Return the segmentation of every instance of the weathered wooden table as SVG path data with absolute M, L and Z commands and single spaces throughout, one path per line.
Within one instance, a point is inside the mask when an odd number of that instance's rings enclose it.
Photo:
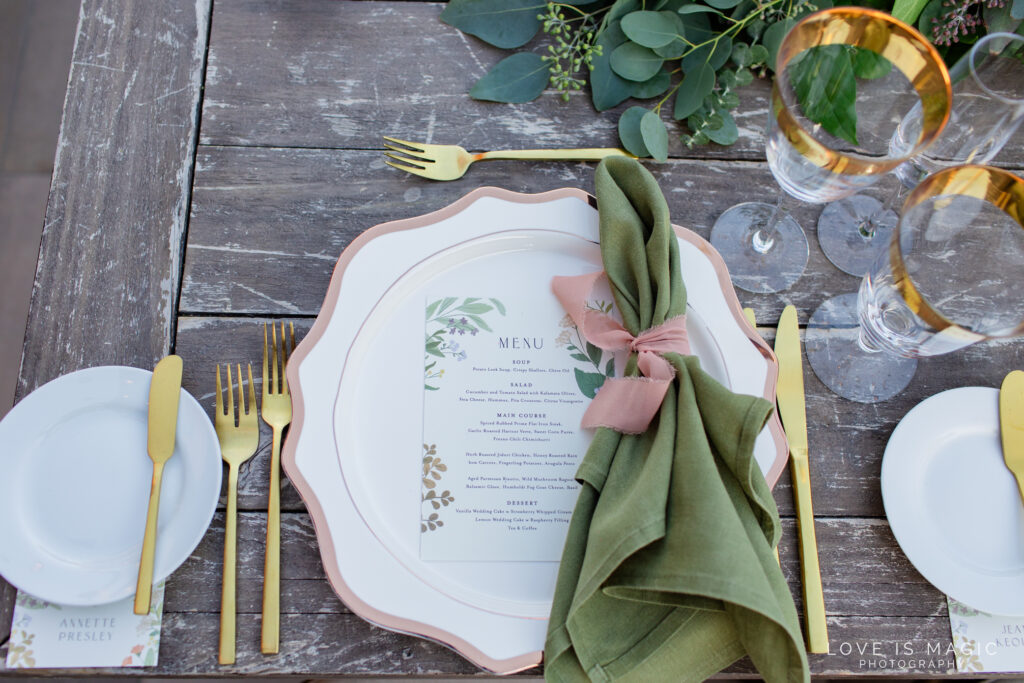
M 260 360 L 262 321 L 287 317 L 304 333 L 318 312 L 333 266 L 344 246 L 369 226 L 442 208 L 473 188 L 489 184 L 527 193 L 568 186 L 592 189 L 593 164 L 494 162 L 476 165 L 462 180 L 434 184 L 384 166 L 380 135 L 460 144 L 469 149 L 616 145 L 617 111 L 595 114 L 585 93 L 565 103 L 551 93 L 527 105 L 486 104 L 470 100 L 466 91 L 502 54 L 438 21 L 443 5 L 425 2 L 333 0 L 197 0 L 186 2 L 84 0 L 20 371 L 19 399 L 51 378 L 84 367 L 114 363 L 148 368 L 171 350 L 185 359 L 184 386 L 212 412 L 215 364 Z M 839 399 L 805 371 L 815 505 L 832 654 L 810 657 L 814 674 L 944 674 L 954 667 L 945 598 L 915 571 L 896 544 L 884 516 L 878 482 L 883 449 L 894 426 L 919 400 L 946 389 L 972 385 L 996 386 L 1011 367 L 1024 367 L 1024 344 L 985 344 L 923 362 L 909 389 L 892 401 L 868 406 Z M 240 494 L 239 658 L 236 667 L 216 665 L 223 517 L 218 513 L 197 551 L 168 582 L 159 667 L 145 675 L 264 675 L 293 676 L 473 674 L 476 668 L 441 645 L 375 628 L 350 612 L 327 584 L 312 526 L 296 491 L 284 483 L 282 635 L 281 655 L 265 657 L 258 650 L 262 555 L 270 441 L 264 426 L 259 454 L 241 471 Z M 757 82 L 743 90 L 738 144 L 687 149 L 675 140 L 670 162 L 649 165 L 663 186 L 675 221 L 706 236 L 719 212 L 740 201 L 774 194 L 776 187 L 763 158 L 767 83 Z M 857 280 L 836 270 L 821 253 L 812 230 L 821 207 L 805 205 L 794 208 L 812 240 L 809 270 L 792 290 L 776 295 L 738 294 L 763 323 L 774 323 L 787 302 L 798 306 L 802 323 L 825 298 L 856 290 Z M 799 603 L 799 569 L 790 485 L 785 474 L 775 492 L 786 526 L 780 559 Z M 0 667 L 9 630 L 15 590 L 0 580 Z M 1010 168 L 1024 168 L 1024 146 L 1019 133 L 997 160 Z M 104 675 L 139 675 L 138 669 L 119 669 Z M 752 673 L 743 661 L 730 672 Z

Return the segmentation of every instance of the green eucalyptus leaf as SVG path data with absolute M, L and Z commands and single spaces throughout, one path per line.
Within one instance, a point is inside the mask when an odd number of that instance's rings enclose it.
M 677 121 L 688 117 L 698 110 L 705 98 L 713 91 L 715 84 L 715 70 L 707 64 L 703 64 L 696 69 L 686 73 L 677 93 L 674 105 L 673 116 Z
M 920 14 L 918 18 L 916 26 L 921 33 L 931 40 L 934 38 L 933 27 L 933 20 L 936 20 L 942 14 L 944 9 L 943 4 L 944 0 L 929 0 Z
M 893 17 L 911 25 L 916 21 L 929 0 L 895 0 L 893 4 L 891 13 Z
M 721 120 L 718 126 L 712 130 L 707 130 L 706 133 L 708 139 L 721 145 L 730 145 L 734 143 L 738 140 L 739 134 L 738 129 L 734 120 L 730 113 L 725 111 L 718 111 L 717 114 Z
M 689 47 L 683 39 L 677 38 L 665 46 L 654 48 L 654 52 L 659 56 L 666 60 L 672 60 L 679 59 L 682 55 L 686 53 Z
M 741 69 L 736 71 L 736 85 L 739 87 L 743 87 L 753 82 L 754 74 L 748 69 Z
M 827 45 L 808 49 L 789 67 L 790 77 L 796 96 L 805 116 L 812 121 L 819 124 L 832 135 L 857 144 L 856 128 L 857 124 L 855 104 L 857 87 L 851 52 L 842 45 Z
M 619 20 L 627 14 L 641 9 L 642 3 L 638 0 L 616 0 L 609 11 L 606 19 L 609 25 L 612 22 Z
M 595 44 L 602 46 L 602 54 L 594 56 L 592 63 L 593 68 L 590 73 L 590 81 L 593 106 L 600 112 L 616 106 L 630 97 L 636 84 L 619 77 L 611 68 L 611 55 L 614 50 L 628 40 L 617 22 L 612 22 L 598 37 Z
M 1021 25 L 1021 18 L 1013 16 L 1013 7 L 1008 2 L 1001 7 L 985 4 L 982 10 L 982 14 L 989 33 L 998 32 L 1007 32 L 1012 33 L 1016 32 Z
M 476 36 L 484 41 L 501 48 L 509 49 L 519 47 L 530 41 L 541 27 L 541 20 L 536 16 L 545 9 L 547 3 L 540 0 L 450 0 L 441 15 L 441 20 L 462 31 Z
M 869 80 L 883 77 L 890 73 L 893 64 L 885 57 L 868 49 L 861 49 L 853 47 L 852 56 L 854 74 L 856 78 L 867 79 Z
M 682 68 L 684 72 L 692 71 L 702 64 L 709 64 L 715 71 L 725 65 L 732 53 L 732 39 L 723 33 L 716 42 L 707 44 L 689 53 L 682 61 Z
M 681 15 L 686 15 L 704 13 L 709 13 L 723 16 L 720 10 L 704 5 L 694 3 L 696 4 L 683 5 L 685 6 L 679 8 L 678 13 Z
M 734 92 L 729 92 L 721 95 L 720 100 L 719 99 L 721 106 L 727 109 L 734 109 L 738 107 L 740 103 L 739 96 Z
M 667 161 L 668 156 L 668 134 L 666 126 L 657 113 L 649 110 L 641 119 L 640 128 L 644 144 L 654 159 L 661 162 Z
M 782 40 L 791 27 L 795 24 L 795 20 L 790 19 L 780 21 L 776 22 L 767 27 L 762 37 L 762 41 L 763 45 L 768 52 L 768 57 L 766 63 L 770 70 L 774 72 L 776 68 L 776 59 L 778 50 Z
M 744 43 L 734 43 L 731 55 L 731 60 L 736 66 L 741 67 L 749 66 L 752 62 L 751 50 L 750 46 Z
M 537 53 L 521 52 L 512 55 L 502 60 L 474 85 L 469 94 L 473 99 L 510 103 L 521 103 L 531 101 L 540 95 L 547 86 L 550 75 L 547 63 Z
M 653 77 L 647 81 L 636 84 L 632 91 L 632 97 L 639 99 L 647 99 L 659 96 L 667 91 L 671 85 L 671 77 L 668 72 L 662 69 Z
M 640 106 L 633 106 L 626 110 L 620 117 L 618 124 L 618 129 L 620 140 L 627 151 L 639 157 L 647 157 L 651 154 L 644 141 L 641 126 L 642 120 L 645 114 L 654 112 Z
M 715 8 L 723 10 L 730 9 L 739 5 L 742 0 L 704 0 L 705 3 Z
M 769 50 L 764 45 L 758 44 L 750 46 L 750 66 L 759 65 L 767 63 L 770 57 Z
M 683 34 L 684 28 L 678 14 L 671 12 L 637 11 L 624 16 L 621 22 L 621 28 L 628 38 L 638 44 L 652 49 L 666 46 Z
M 621 77 L 631 81 L 640 82 L 646 81 L 653 77 L 663 65 L 664 59 L 659 56 L 652 50 L 632 42 L 627 42 L 614 49 L 611 55 L 611 66 L 613 71 Z
M 1024 20 L 1024 0 L 1013 0 L 1011 7 L 1011 17 Z

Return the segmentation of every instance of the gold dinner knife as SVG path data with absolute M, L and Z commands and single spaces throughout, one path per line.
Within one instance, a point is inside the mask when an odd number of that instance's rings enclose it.
M 134 607 L 135 614 L 149 614 L 153 579 L 158 515 L 163 466 L 174 452 L 175 438 L 182 373 L 182 359 L 175 355 L 168 355 L 154 367 L 149 394 L 148 441 L 147 451 L 153 463 L 153 474 Z
M 1015 476 L 1021 497 L 1024 503 L 1024 371 L 1016 370 L 1009 373 L 1003 380 L 999 394 L 1001 437 L 1004 460 L 1007 467 Z
M 777 399 L 790 450 L 790 464 L 796 509 L 808 649 L 810 653 L 829 653 L 829 647 L 823 593 L 816 542 L 811 494 L 802 359 L 796 309 L 791 305 L 784 308 L 779 323 L 774 348 L 779 362 L 779 375 L 777 389 Z

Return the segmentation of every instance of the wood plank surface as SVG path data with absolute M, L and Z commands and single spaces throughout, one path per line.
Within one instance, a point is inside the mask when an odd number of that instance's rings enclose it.
M 492 185 L 529 193 L 570 186 L 593 190 L 593 164 L 494 162 L 476 164 L 461 180 L 437 184 L 385 167 L 380 135 L 461 144 L 471 149 L 617 145 L 618 109 L 596 114 L 584 92 L 564 104 L 550 92 L 534 103 L 515 105 L 474 102 L 466 94 L 473 83 L 506 54 L 439 22 L 441 3 L 338 0 L 229 0 L 155 3 L 84 0 L 26 341 L 19 396 L 60 374 L 92 364 L 149 365 L 172 348 L 185 359 L 184 387 L 212 414 L 215 365 L 261 361 L 263 322 L 283 319 L 294 323 L 300 340 L 316 317 L 340 251 L 374 224 L 439 210 L 478 186 Z M 886 442 L 905 412 L 929 395 L 957 386 L 997 386 L 1008 368 L 1024 367 L 1024 342 L 989 343 L 924 361 L 907 391 L 889 402 L 865 406 L 836 397 L 805 369 L 812 480 L 832 655 L 810 657 L 815 675 L 944 675 L 954 667 L 945 598 L 914 569 L 896 543 L 884 515 L 878 477 Z M 239 499 L 239 660 L 233 668 L 216 665 L 224 518 L 219 511 L 203 541 L 168 584 L 159 666 L 145 671 L 146 676 L 458 676 L 481 672 L 442 645 L 374 627 L 346 608 L 326 579 L 313 527 L 295 488 L 283 481 L 282 654 L 265 658 L 258 650 L 270 433 L 263 425 L 259 453 L 241 469 Z M 768 83 L 760 80 L 741 91 L 740 141 L 732 147 L 684 148 L 673 131 L 670 163 L 648 165 L 663 187 L 675 221 L 706 238 L 720 212 L 740 201 L 773 199 L 779 191 L 763 158 Z M 823 257 L 814 232 L 820 207 L 786 200 L 811 241 L 809 270 L 793 290 L 768 296 L 739 292 L 741 303 L 754 307 L 767 339 L 784 305 L 796 304 L 802 325 L 825 298 L 857 290 L 858 279 L 839 272 Z M 774 489 L 785 527 L 779 557 L 800 610 L 800 564 L 788 473 Z M 0 580 L 0 674 L 135 676 L 138 669 L 12 672 L 3 667 L 14 591 Z M 1024 169 L 1024 136 L 1017 134 L 997 160 Z M 883 199 L 896 185 L 890 176 L 868 192 Z M 741 678 L 756 675 L 746 660 L 725 672 Z
M 150 367 L 171 348 L 181 268 L 211 4 L 210 0 L 164 2 L 83 0 L 30 308 L 16 400 L 58 375 L 86 367 L 111 364 Z M 0 578 L 0 643 L 8 637 L 13 593 Z
M 223 543 L 223 512 L 218 512 L 200 546 L 168 582 L 159 666 L 145 673 L 151 675 L 248 674 L 300 675 L 377 674 L 469 674 L 477 669 L 440 645 L 376 628 L 352 613 L 335 595 L 326 581 L 312 524 L 305 513 L 284 513 L 282 521 L 282 649 L 279 657 L 267 658 L 258 652 L 265 514 L 254 512 L 240 513 L 238 559 L 239 663 L 226 669 L 215 665 Z M 818 519 L 819 541 L 823 549 L 822 564 L 832 655 L 811 657 L 814 674 L 853 671 L 876 673 L 872 668 L 898 668 L 882 659 L 905 660 L 904 672 L 941 673 L 950 665 L 939 665 L 937 652 L 947 653 L 950 636 L 944 596 L 928 584 L 904 558 L 894 555 L 887 523 L 878 519 Z M 780 552 L 783 569 L 799 606 L 800 576 L 794 519 L 786 518 Z M 132 669 L 109 669 L 103 675 L 130 675 Z M 750 672 L 749 664 L 741 663 L 729 671 Z M 930 646 L 933 656 L 919 662 Z M 911 649 L 918 654 L 910 666 Z
M 459 144 L 471 150 L 535 147 L 619 146 L 617 124 L 620 112 L 632 105 L 653 106 L 658 100 L 631 100 L 602 114 L 594 111 L 588 90 L 573 93 L 568 104 L 550 90 L 532 103 L 508 104 L 473 101 L 467 94 L 474 83 L 509 52 L 494 48 L 439 21 L 443 3 L 363 2 L 320 0 L 293 3 L 280 0 L 219 0 L 214 21 L 201 136 L 202 144 L 361 149 L 381 149 L 381 135 L 428 142 Z M 670 119 L 671 102 L 662 112 L 670 131 L 670 156 L 677 157 L 732 159 L 764 159 L 764 129 L 767 118 L 769 81 L 759 80 L 738 91 L 742 104 L 734 113 L 740 136 L 737 143 L 726 148 L 714 144 L 688 149 L 678 139 L 684 128 Z M 1024 136 L 1017 134 L 995 160 L 1024 167 Z M 548 38 L 541 34 L 524 48 L 542 54 Z

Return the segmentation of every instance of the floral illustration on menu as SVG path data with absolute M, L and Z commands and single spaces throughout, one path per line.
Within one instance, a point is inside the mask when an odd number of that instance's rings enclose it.
M 445 369 L 439 364 L 446 360 L 454 360 L 460 362 L 467 358 L 467 351 L 460 346 L 459 339 L 466 335 L 475 336 L 482 332 L 492 332 L 484 317 L 496 312 L 504 317 L 506 313 L 505 306 L 495 298 L 483 299 L 476 297 L 463 298 L 460 304 L 459 297 L 447 297 L 430 302 L 426 308 L 426 328 L 424 385 L 426 390 L 435 391 L 439 389 L 438 380 L 444 376 Z
M 609 353 L 607 359 L 602 349 L 584 340 L 570 316 L 566 314 L 559 323 L 562 330 L 555 340 L 556 346 L 565 347 L 572 359 L 585 364 L 586 370 L 574 368 L 576 383 L 581 393 L 588 398 L 594 398 L 597 392 L 607 378 L 614 377 L 615 369 L 614 354 Z M 592 301 L 587 303 L 587 308 L 611 315 L 613 303 L 602 301 Z
M 454 497 L 449 490 L 438 490 L 438 483 L 448 468 L 437 455 L 436 444 L 423 444 L 424 449 L 421 498 L 421 533 L 438 530 L 444 524 L 437 511 L 449 505 L 454 501 Z

